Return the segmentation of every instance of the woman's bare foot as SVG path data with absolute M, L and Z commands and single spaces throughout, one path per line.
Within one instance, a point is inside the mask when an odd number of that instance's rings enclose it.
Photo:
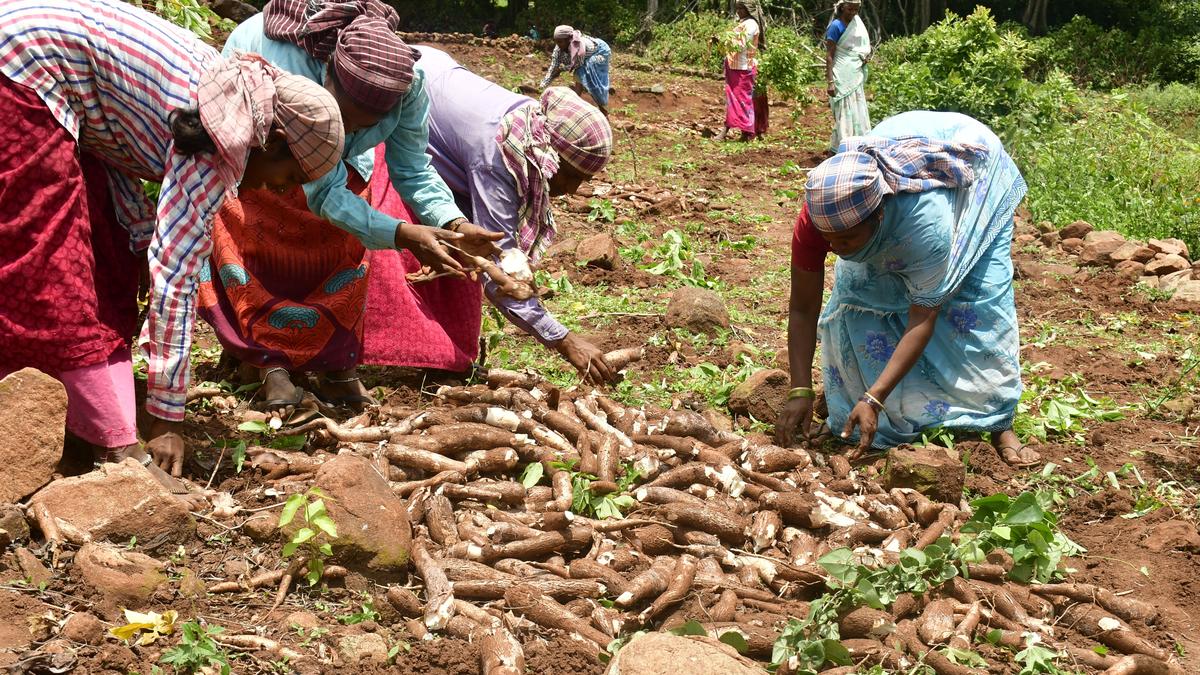
M 361 412 L 365 407 L 378 404 L 363 384 L 357 373 L 356 367 L 345 370 L 324 373 L 319 377 L 320 397 L 328 405 L 347 407 L 357 412 Z
M 239 368 L 239 373 L 243 381 L 260 381 L 262 385 L 257 393 L 258 402 L 253 407 L 264 412 L 278 412 L 284 419 L 293 412 L 303 400 L 304 390 L 291 381 L 290 374 L 285 368 L 277 367 L 259 368 L 243 363 Z
M 1004 460 L 1011 466 L 1019 468 L 1038 464 L 1041 460 L 1040 454 L 1030 448 L 1021 442 L 1015 433 L 1010 429 L 993 435 L 992 443 Z

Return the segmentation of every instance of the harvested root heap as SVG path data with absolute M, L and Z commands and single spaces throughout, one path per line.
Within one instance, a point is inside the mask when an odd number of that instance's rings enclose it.
M 344 426 L 323 420 L 308 425 L 317 446 L 347 448 L 388 462 L 393 490 L 406 500 L 413 531 L 412 565 L 424 588 L 393 587 L 387 595 L 417 637 L 437 632 L 475 641 L 482 647 L 481 673 L 523 673 L 522 641 L 548 628 L 566 632 L 600 654 L 637 631 L 682 628 L 727 642 L 758 662 L 777 662 L 780 672 L 860 672 L 875 666 L 906 673 L 920 661 L 940 675 L 1020 671 L 1017 653 L 1039 648 L 1065 672 L 1179 673 L 1169 653 L 1152 640 L 1155 608 L 1105 589 L 1070 583 L 1021 584 L 1011 579 L 1061 579 L 1053 569 L 1033 569 L 988 537 L 966 504 L 935 503 L 911 489 L 883 489 L 880 480 L 816 453 L 752 444 L 692 411 L 627 409 L 598 393 L 560 391 L 528 373 L 492 371 L 488 384 L 441 389 L 440 405 L 418 412 L 383 409 L 372 427 L 365 418 Z M 277 453 L 273 476 L 288 475 L 286 453 Z M 313 472 L 313 457 L 296 461 L 296 472 Z M 1099 643 L 1108 648 L 1104 656 L 1089 648 Z

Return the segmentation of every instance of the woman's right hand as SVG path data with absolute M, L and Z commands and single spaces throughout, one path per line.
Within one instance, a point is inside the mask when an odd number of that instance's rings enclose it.
M 395 245 L 397 249 L 407 249 L 416 257 L 423 267 L 428 267 L 439 273 L 446 273 L 461 277 L 465 276 L 463 265 L 451 256 L 450 251 L 441 243 L 462 239 L 463 235 L 443 229 L 405 222 L 398 225 L 395 236 Z
M 795 398 L 787 401 L 776 424 L 776 441 L 779 446 L 786 447 L 793 445 L 798 431 L 801 437 L 807 438 L 813 415 L 813 398 Z
M 827 95 L 831 98 L 836 95 L 836 88 L 834 84 L 829 84 L 827 88 Z

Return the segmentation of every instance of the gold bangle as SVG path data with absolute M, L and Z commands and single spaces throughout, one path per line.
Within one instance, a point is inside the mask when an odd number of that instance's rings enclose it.
M 866 402 L 878 412 L 883 410 L 884 404 L 877 398 L 868 392 L 864 392 L 860 400 Z
M 798 398 L 815 399 L 815 391 L 809 387 L 796 387 L 788 391 L 787 400 L 793 400 Z

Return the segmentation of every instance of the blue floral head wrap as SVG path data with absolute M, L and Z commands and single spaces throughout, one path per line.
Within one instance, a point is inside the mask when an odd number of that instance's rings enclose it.
M 805 198 L 810 217 L 818 231 L 837 232 L 849 229 L 862 222 L 879 207 L 885 197 L 896 192 L 918 193 L 940 188 L 966 187 L 976 180 L 972 162 L 983 162 L 987 157 L 987 149 L 983 145 L 932 140 L 924 137 L 908 137 L 897 139 L 866 136 L 845 139 L 836 154 L 810 172 L 805 187 Z

